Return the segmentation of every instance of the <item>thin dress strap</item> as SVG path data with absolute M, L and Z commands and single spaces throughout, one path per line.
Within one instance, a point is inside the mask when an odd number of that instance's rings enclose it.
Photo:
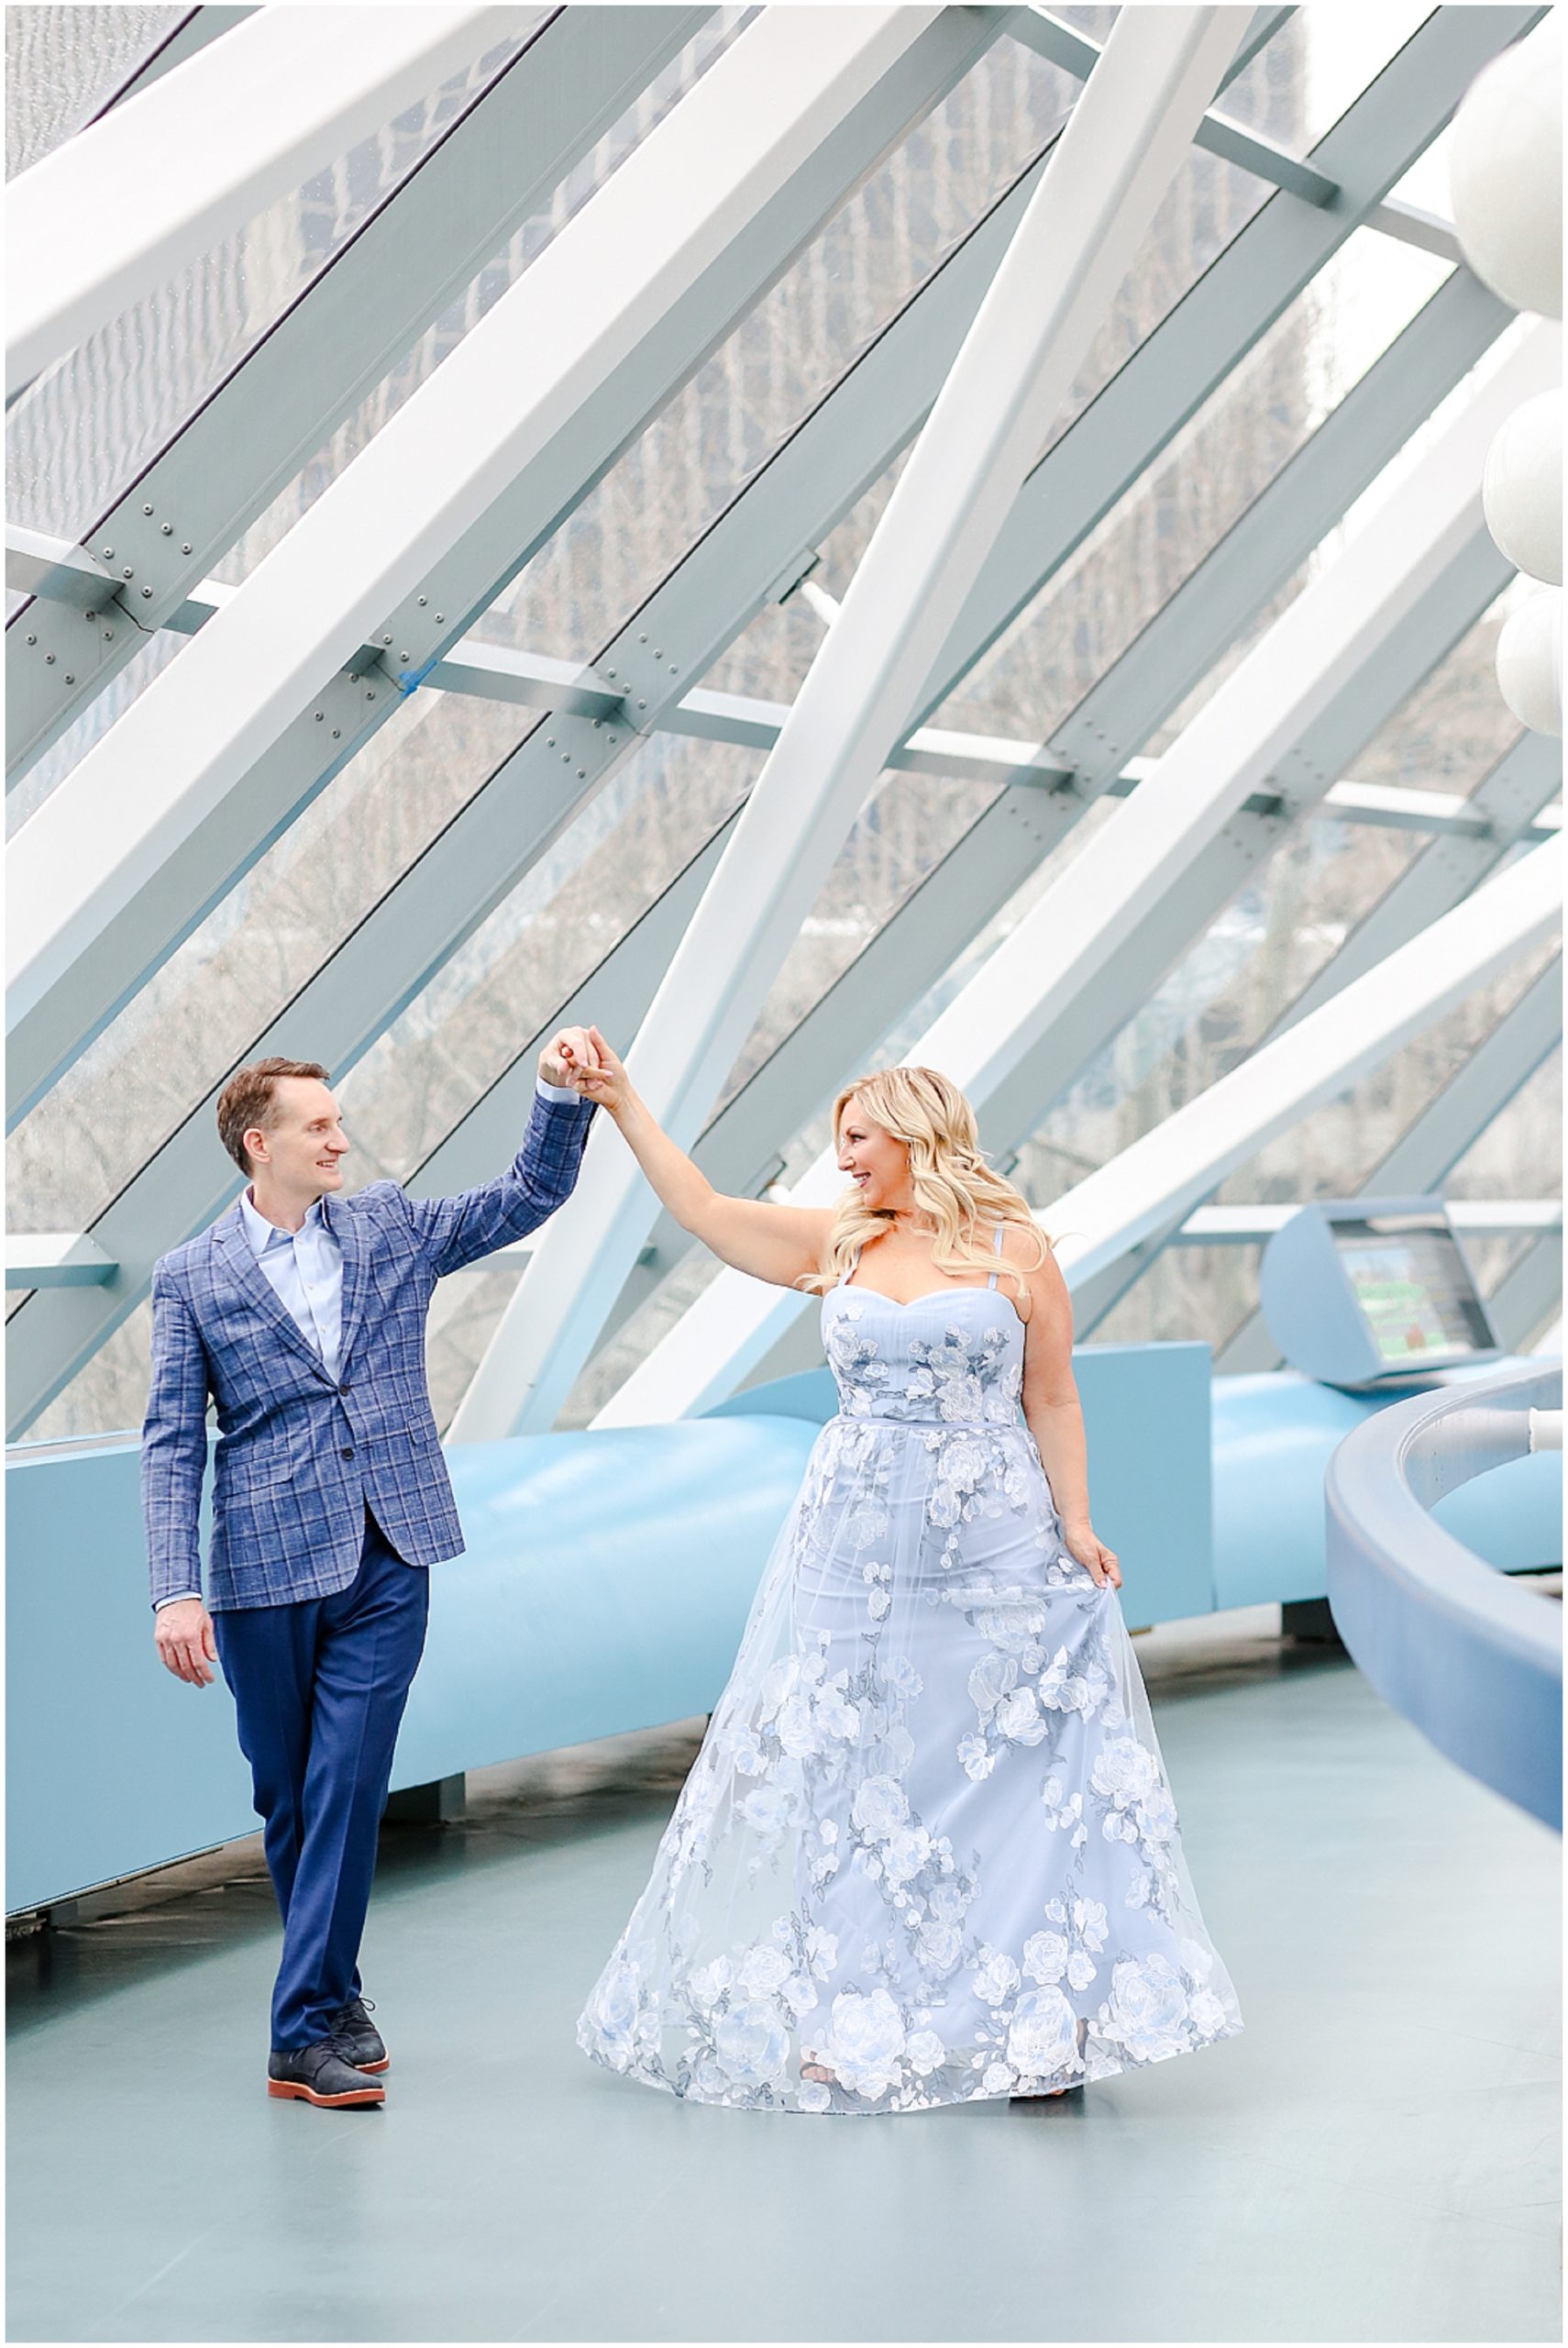
M 999 1259 L 1001 1255 L 1003 1232 L 1003 1225 L 999 1221 L 995 1227 L 993 1245 Z M 987 1284 L 988 1290 L 995 1290 L 999 1273 L 1000 1262 L 988 1277 Z
M 841 1274 L 835 1287 L 843 1286 L 848 1282 L 856 1269 L 860 1259 L 861 1248 L 857 1246 L 850 1263 Z

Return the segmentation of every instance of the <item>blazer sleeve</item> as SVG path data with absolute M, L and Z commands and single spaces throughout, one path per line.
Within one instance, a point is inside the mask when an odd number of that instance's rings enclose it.
M 521 1149 L 508 1171 L 491 1182 L 447 1198 L 404 1199 L 418 1243 L 438 1277 L 444 1276 L 531 1233 L 568 1199 L 575 1186 L 595 1105 L 590 1102 L 560 1102 L 535 1094 Z
M 172 1595 L 202 1591 L 198 1521 L 207 1448 L 205 1418 L 209 1389 L 207 1356 L 189 1305 L 173 1275 L 161 1263 L 155 1268 L 153 1281 L 152 1375 L 140 1454 L 142 1500 L 153 1605 Z

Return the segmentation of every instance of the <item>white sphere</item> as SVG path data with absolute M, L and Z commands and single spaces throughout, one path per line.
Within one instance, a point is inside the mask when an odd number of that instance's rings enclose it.
M 1563 393 L 1556 391 L 1540 393 L 1521 405 L 1499 428 L 1489 449 L 1484 471 L 1483 501 L 1486 525 L 1498 548 L 1517 568 L 1537 580 L 1561 587 L 1562 581 L 1562 491 Z
M 1450 169 L 1452 213 L 1461 246 L 1473 271 L 1514 308 L 1562 317 L 1562 39 L 1555 8 L 1536 33 L 1496 57 L 1473 82 L 1459 108 L 1452 127 Z
M 1505 623 L 1496 648 L 1496 675 L 1505 701 L 1522 725 L 1535 732 L 1560 737 L 1562 732 L 1562 593 L 1553 588 L 1530 598 Z

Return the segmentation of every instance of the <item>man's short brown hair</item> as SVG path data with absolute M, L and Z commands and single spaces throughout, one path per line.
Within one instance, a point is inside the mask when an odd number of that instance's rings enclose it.
M 243 1145 L 245 1132 L 259 1127 L 265 1129 L 273 1106 L 275 1085 L 280 1079 L 299 1078 L 329 1080 L 327 1069 L 319 1063 L 301 1061 L 274 1056 L 237 1069 L 224 1087 L 217 1102 L 216 1114 L 219 1135 L 224 1146 L 243 1173 L 249 1175 L 254 1171 Z

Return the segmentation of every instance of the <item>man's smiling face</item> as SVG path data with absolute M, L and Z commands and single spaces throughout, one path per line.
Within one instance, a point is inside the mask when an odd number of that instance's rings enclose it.
M 256 1183 L 293 1199 L 315 1199 L 341 1190 L 343 1182 L 341 1160 L 351 1146 L 344 1133 L 337 1103 L 329 1088 L 318 1079 L 292 1077 L 276 1080 L 268 1126 L 248 1128 L 244 1139 Z

